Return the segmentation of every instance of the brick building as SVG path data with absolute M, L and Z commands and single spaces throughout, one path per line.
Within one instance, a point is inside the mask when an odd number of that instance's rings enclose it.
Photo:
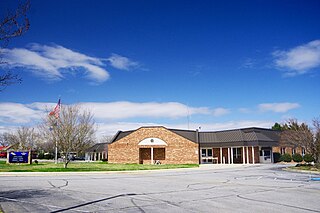
M 108 145 L 108 161 L 111 163 L 131 163 L 148 164 L 152 163 L 171 164 L 187 164 L 210 163 L 230 164 L 237 163 L 247 164 L 262 163 L 269 163 L 273 162 L 273 152 L 279 145 L 279 132 L 268 129 L 258 128 L 249 128 L 210 132 L 202 132 L 191 130 L 186 130 L 170 129 L 160 126 L 142 127 L 136 130 L 126 131 L 119 131 Z

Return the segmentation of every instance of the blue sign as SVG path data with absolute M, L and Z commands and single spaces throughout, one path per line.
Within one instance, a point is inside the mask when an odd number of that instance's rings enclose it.
M 9 152 L 9 163 L 29 163 L 29 152 L 16 152 L 13 151 Z

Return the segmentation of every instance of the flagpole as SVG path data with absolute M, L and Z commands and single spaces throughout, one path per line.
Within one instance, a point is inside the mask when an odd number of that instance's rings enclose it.
M 59 163 L 58 162 L 58 158 L 57 153 L 58 151 L 57 142 L 56 140 L 55 147 L 55 164 Z

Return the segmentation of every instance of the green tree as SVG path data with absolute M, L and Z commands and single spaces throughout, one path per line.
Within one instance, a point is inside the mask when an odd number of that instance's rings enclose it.
M 282 126 L 278 123 L 276 122 L 272 127 L 271 129 L 274 130 L 278 130 L 279 131 L 283 130 Z

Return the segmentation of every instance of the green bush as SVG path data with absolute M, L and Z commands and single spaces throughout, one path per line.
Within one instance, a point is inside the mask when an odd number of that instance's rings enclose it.
M 310 154 L 305 154 L 303 158 L 303 160 L 307 163 L 313 162 L 314 160 L 313 156 Z
M 277 152 L 274 152 L 273 155 L 274 163 L 280 162 L 281 160 L 280 161 L 281 155 L 281 154 Z
M 291 162 L 292 160 L 292 158 L 290 154 L 286 153 L 287 154 L 283 154 L 280 159 L 282 161 L 287 162 Z
M 298 153 L 296 153 L 292 155 L 292 157 L 293 161 L 298 163 L 303 161 L 303 157 Z

